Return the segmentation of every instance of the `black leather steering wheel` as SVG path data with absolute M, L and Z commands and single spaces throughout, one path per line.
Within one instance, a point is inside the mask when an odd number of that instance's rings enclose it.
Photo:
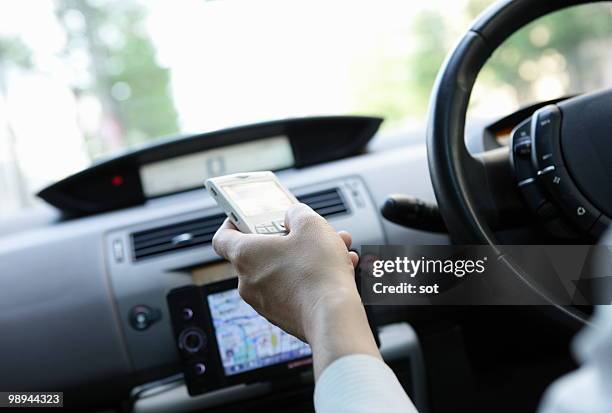
M 438 75 L 431 98 L 427 136 L 427 145 L 430 173 L 439 207 L 453 242 L 463 244 L 487 244 L 493 246 L 501 259 L 537 292 L 537 282 L 512 264 L 511 258 L 504 256 L 498 244 L 491 221 L 504 221 L 507 212 L 526 206 L 517 191 L 517 183 L 508 170 L 509 153 L 507 149 L 473 157 L 467 150 L 464 137 L 466 113 L 472 89 L 478 74 L 492 53 L 507 39 L 519 29 L 538 18 L 566 7 L 596 2 L 592 0 L 566 0 L 544 1 L 522 0 L 504 0 L 488 8 L 475 22 L 450 53 Z M 607 103 L 606 113 L 596 113 L 599 130 L 610 130 L 612 90 L 592 98 L 588 97 L 562 106 L 564 134 L 581 130 L 576 125 L 587 107 L 593 108 L 593 99 Z M 609 195 L 596 193 L 597 189 L 577 185 L 583 192 L 595 194 L 590 199 L 604 212 L 612 207 Z M 567 169 L 573 168 L 572 175 L 576 178 L 589 173 L 597 179 L 611 175 L 608 171 L 583 171 L 589 167 L 572 160 L 572 165 L 567 164 Z M 586 323 L 586 316 L 572 308 L 562 307 L 551 302 L 573 318 Z M 595 145 L 606 144 L 607 137 L 596 137 Z M 583 136 L 572 136 L 574 142 Z M 612 142 L 607 139 L 607 145 L 612 146 Z M 612 151 L 604 155 L 612 157 Z M 570 159 L 564 157 L 564 162 L 568 163 Z M 590 131 L 597 135 L 603 132 Z M 569 141 L 564 135 L 563 142 Z M 539 291 L 544 297 L 546 292 Z
M 430 172 L 439 206 L 453 240 L 459 243 L 488 244 L 495 245 L 495 235 L 480 212 L 483 202 L 488 202 L 479 198 L 481 194 L 476 194 L 474 183 L 482 181 L 485 166 L 482 161 L 471 156 L 466 149 L 464 134 L 466 113 L 472 88 L 479 72 L 495 49 L 520 28 L 540 17 L 566 7 L 595 2 L 591 0 L 563 0 L 547 1 L 517 0 L 504 0 L 490 7 L 478 18 L 448 56 L 436 80 L 430 105 L 427 144 Z

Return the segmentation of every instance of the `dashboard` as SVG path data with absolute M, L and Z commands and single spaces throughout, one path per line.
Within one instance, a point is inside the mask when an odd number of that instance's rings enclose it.
M 295 118 L 243 126 L 213 132 L 156 141 L 152 144 L 99 161 L 88 168 L 42 189 L 37 195 L 48 203 L 56 207 L 67 217 L 86 216 L 143 204 L 149 199 L 198 188 L 208 178 L 225 174 L 255 170 L 280 170 L 291 167 L 301 168 L 359 154 L 375 134 L 382 122 L 380 118 L 360 116 L 334 116 L 330 117 Z
M 96 397 L 110 399 L 126 392 L 135 386 L 179 373 L 179 360 L 166 303 L 166 295 L 174 288 L 231 276 L 230 270 L 213 251 L 211 244 L 212 235 L 224 216 L 211 197 L 202 189 L 147 200 L 142 204 L 71 219 L 61 218 L 49 208 L 49 220 L 30 228 L 0 237 L 0 271 L 4 285 L 0 292 L 0 328 L 13 332 L 0 342 L 0 387 L 24 390 L 58 388 L 95 388 Z M 342 159 L 299 168 L 289 168 L 278 171 L 279 179 L 300 199 L 324 214 L 335 228 L 351 231 L 356 248 L 363 244 L 405 243 L 436 244 L 449 242 L 444 235 L 408 230 L 381 219 L 378 209 L 389 193 L 404 192 L 432 201 L 434 197 L 428 175 L 425 146 L 416 136 L 414 145 L 406 145 L 402 135 L 401 147 L 364 153 Z M 179 236 L 186 233 L 194 234 L 189 243 L 182 243 Z M 31 360 L 44 360 L 45 369 L 41 369 Z
M 60 388 L 91 389 L 102 400 L 115 398 L 137 386 L 179 373 L 180 364 L 166 302 L 168 291 L 188 285 L 200 285 L 232 277 L 231 268 L 216 255 L 211 244 L 212 236 L 225 216 L 203 189 L 191 190 L 192 185 L 199 187 L 206 176 L 259 166 L 275 169 L 280 180 L 299 198 L 327 218 L 336 229 L 350 231 L 356 248 L 369 244 L 448 244 L 447 235 L 407 229 L 382 219 L 378 209 L 390 193 L 404 193 L 435 203 L 429 175 L 423 131 L 373 137 L 381 120 L 367 117 L 354 124 L 346 120 L 317 119 L 301 120 L 300 128 L 289 122 L 258 125 L 256 135 L 241 128 L 183 140 L 182 144 L 172 141 L 102 162 L 43 191 L 42 197 L 54 206 L 45 209 L 42 217 L 30 217 L 20 230 L 14 230 L 17 221 L 0 224 L 0 273 L 4 285 L 0 292 L 0 329 L 12 332 L 0 341 L 0 387 L 21 390 Z M 130 187 L 129 176 L 137 180 L 137 198 L 119 198 L 121 203 L 107 204 L 108 192 L 116 190 L 111 179 L 120 172 L 124 179 L 120 191 Z M 474 137 L 480 146 L 490 144 L 481 129 Z M 84 179 L 91 192 L 79 192 L 74 185 Z M 216 138 L 225 143 L 219 147 L 209 146 Z M 39 369 L 41 359 L 46 367 Z M 230 134 L 234 139 L 223 141 Z

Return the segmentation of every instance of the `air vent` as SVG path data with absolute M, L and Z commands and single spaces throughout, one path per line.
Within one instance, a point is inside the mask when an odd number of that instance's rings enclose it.
M 333 188 L 331 189 L 325 190 L 307 194 L 298 197 L 299 201 L 308 205 L 315 211 L 324 217 L 329 217 L 347 213 L 349 212 L 347 207 L 338 188 Z
M 135 261 L 150 257 L 173 252 L 182 249 L 205 245 L 211 243 L 214 234 L 225 219 L 225 213 L 213 215 L 138 232 L 132 234 L 133 257 Z M 338 187 L 326 190 L 319 191 L 298 197 L 299 201 L 307 204 L 322 216 L 329 217 L 349 213 Z
M 132 241 L 134 257 L 135 261 L 145 258 L 178 250 L 210 243 L 214 234 L 225 219 L 225 214 L 216 214 L 214 215 L 192 220 L 181 222 L 174 224 L 134 233 L 132 235 Z

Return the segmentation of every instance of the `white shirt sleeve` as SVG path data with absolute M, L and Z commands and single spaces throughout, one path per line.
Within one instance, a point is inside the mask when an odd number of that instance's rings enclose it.
M 373 412 L 388 413 L 414 413 L 418 412 L 393 372 L 384 362 L 377 358 L 368 355 L 356 354 L 342 357 L 329 365 L 323 372 L 316 383 L 314 395 L 314 405 L 317 413 L 369 413 Z
M 595 327 L 591 326 L 583 330 L 575 339 L 573 345 L 574 352 L 577 358 L 582 364 L 580 368 L 554 382 L 547 390 L 540 406 L 540 413 L 607 413 L 612 412 L 612 305 L 597 306 L 593 320 Z

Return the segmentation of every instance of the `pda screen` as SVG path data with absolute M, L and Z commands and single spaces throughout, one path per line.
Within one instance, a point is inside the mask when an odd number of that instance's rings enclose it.
M 271 212 L 284 211 L 292 204 L 292 201 L 287 195 L 278 185 L 275 181 L 261 181 L 257 182 L 233 184 L 222 186 L 227 194 L 239 207 L 245 216 L 254 216 Z

